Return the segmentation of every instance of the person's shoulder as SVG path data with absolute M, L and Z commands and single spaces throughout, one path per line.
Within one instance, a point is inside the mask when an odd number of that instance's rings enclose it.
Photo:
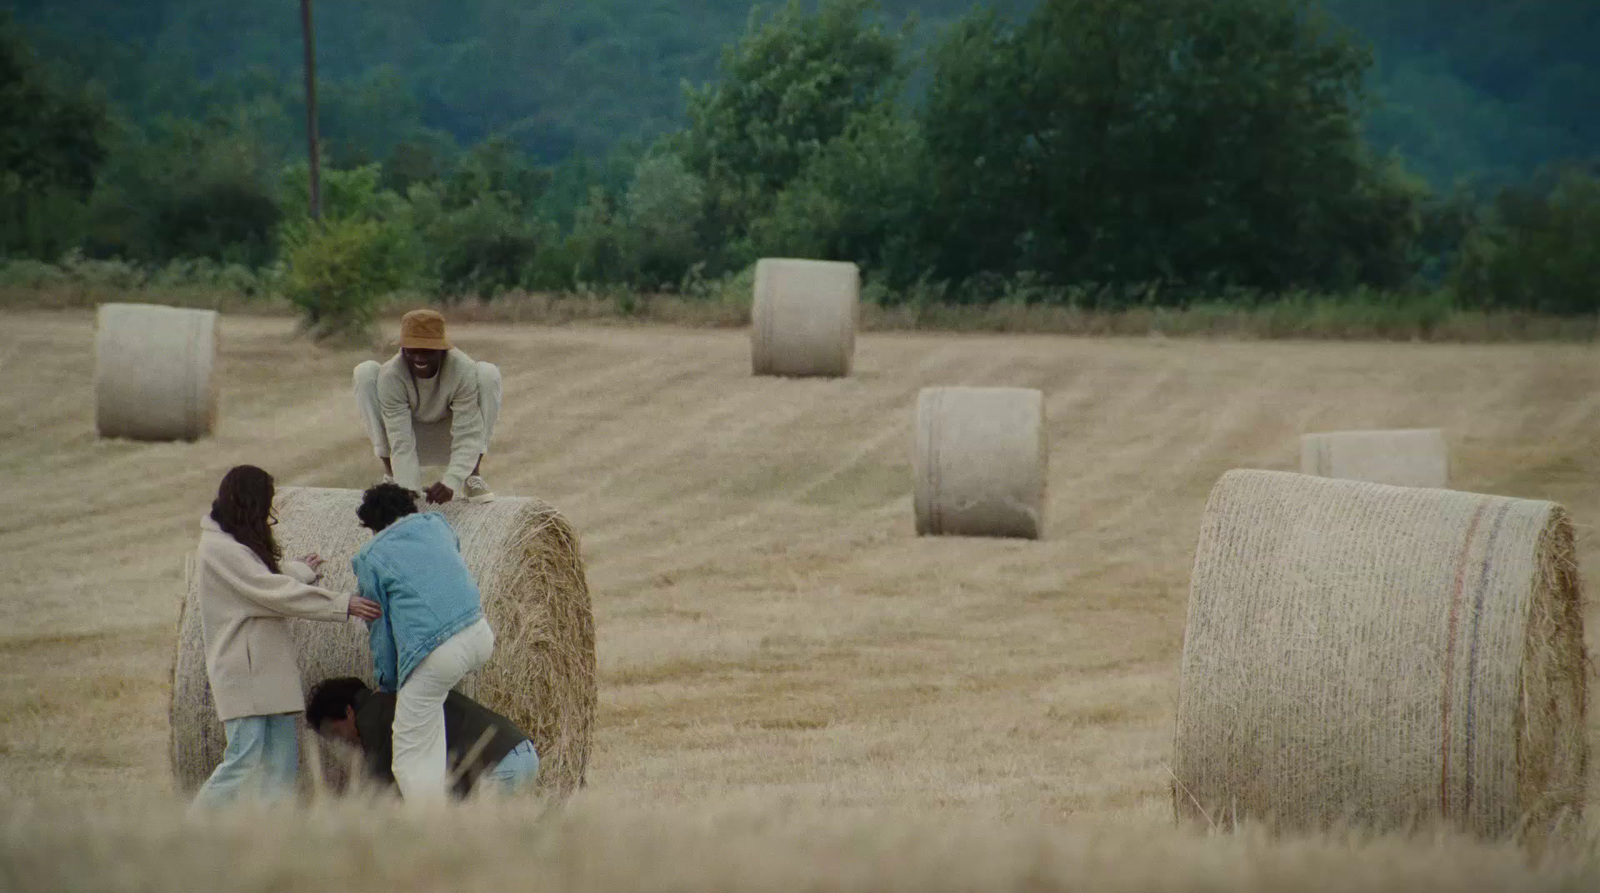
M 403 386 L 408 378 L 402 355 L 397 352 L 394 356 L 380 364 L 378 376 L 379 387 L 387 385 L 393 387 Z
M 242 544 L 207 517 L 202 524 L 202 530 L 196 548 L 196 556 L 202 560 L 214 561 L 237 561 L 246 553 L 253 558 L 255 553 Z

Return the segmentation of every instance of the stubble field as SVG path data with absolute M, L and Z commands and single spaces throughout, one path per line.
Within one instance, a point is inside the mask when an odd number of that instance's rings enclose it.
M 457 346 L 502 368 L 506 403 L 483 471 L 498 493 L 540 496 L 561 508 L 581 534 L 598 631 L 600 702 L 587 790 L 536 852 L 561 853 L 562 834 L 628 848 L 619 809 L 652 813 L 656 847 L 683 829 L 673 816 L 751 815 L 674 852 L 700 852 L 725 835 L 758 835 L 763 821 L 874 829 L 872 854 L 899 819 L 1038 835 L 1115 834 L 1131 852 L 1149 850 L 1250 888 L 1273 876 L 1238 866 L 1291 863 L 1311 881 L 1326 873 L 1276 845 L 1192 840 L 1173 832 L 1167 775 L 1190 564 L 1206 493 L 1227 468 L 1297 469 L 1299 433 L 1369 427 L 1446 427 L 1457 489 L 1557 500 L 1574 514 L 1585 581 L 1600 580 L 1594 525 L 1600 514 L 1600 351 L 1588 346 L 1313 343 L 912 334 L 864 334 L 849 380 L 752 378 L 744 332 L 655 328 L 482 325 L 452 327 Z M 350 368 L 383 352 L 321 349 L 295 338 L 289 320 L 230 317 L 222 321 L 222 409 L 216 436 L 196 444 L 99 442 L 92 427 L 93 315 L 82 312 L 6 312 L 0 323 L 0 789 L 10 804 L 0 876 L 66 884 L 19 854 L 73 851 L 63 816 L 178 815 L 167 772 L 166 707 L 185 557 L 222 473 L 236 463 L 262 464 L 284 485 L 367 487 L 381 473 L 352 409 Z M 911 514 L 912 413 L 918 388 L 945 383 L 1043 388 L 1051 438 L 1048 528 L 1041 542 L 916 537 Z M 976 886 L 1015 887 L 993 853 L 963 859 L 917 836 L 928 857 L 896 874 L 908 889 L 968 882 L 934 864 L 964 865 Z M 1445 866 L 1478 881 L 1521 869 L 1507 852 L 1414 851 L 1385 843 L 1357 847 L 1390 865 Z M 682 889 L 769 887 L 770 877 L 687 875 Z M 564 875 L 569 889 L 617 887 L 594 879 L 628 860 Z M 1580 884 L 1600 877 L 1593 847 L 1564 869 Z M 1083 868 L 1058 842 L 1048 858 Z M 1321 843 L 1322 858 L 1336 864 L 1343 844 Z M 839 878 L 807 889 L 858 888 Z M 111 860 L 122 844 L 89 848 Z

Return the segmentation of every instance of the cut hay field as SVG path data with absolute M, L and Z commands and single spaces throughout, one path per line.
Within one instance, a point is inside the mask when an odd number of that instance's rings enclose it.
M 1220 473 L 1238 467 L 1298 470 L 1301 432 L 1369 427 L 1445 427 L 1457 489 L 1561 501 L 1579 526 L 1579 552 L 1586 581 L 1600 582 L 1600 349 L 1587 345 L 1435 345 L 1084 338 L 1021 335 L 862 334 L 846 381 L 752 378 L 745 332 L 623 327 L 540 327 L 486 324 L 453 327 L 457 344 L 504 374 L 505 407 L 483 470 L 499 494 L 539 495 L 569 516 L 581 535 L 598 631 L 600 686 L 596 741 L 588 776 L 591 802 L 541 843 L 599 838 L 619 862 L 564 864 L 568 889 L 605 889 L 595 878 L 629 864 L 622 821 L 606 824 L 607 809 L 800 816 L 813 827 L 856 821 L 889 835 L 884 815 L 983 828 L 984 857 L 919 838 L 901 885 L 866 872 L 809 889 L 1050 888 L 1060 865 L 1083 865 L 1039 829 L 1123 835 L 1122 851 L 1141 876 L 1181 877 L 1185 870 L 1263 890 L 1297 857 L 1248 842 L 1178 840 L 1167 787 L 1187 586 L 1204 498 Z M 288 319 L 227 318 L 221 324 L 222 407 L 216 436 L 194 445 L 100 442 L 94 437 L 91 312 L 10 312 L 0 315 L 0 887 L 24 854 L 95 853 L 73 872 L 132 853 L 182 860 L 197 845 L 181 834 L 160 845 L 101 830 L 103 844 L 76 851 L 73 815 L 178 814 L 168 801 L 167 702 L 184 561 L 221 473 L 238 462 L 262 464 L 284 484 L 363 487 L 380 471 L 353 412 L 350 369 L 371 352 L 318 348 L 293 338 Z M 1044 389 L 1051 442 L 1046 538 L 1039 542 L 916 537 L 910 479 L 914 399 L 928 385 L 1004 385 Z M 1394 870 L 1395 883 L 1439 868 L 1484 881 L 1512 864 L 1495 855 L 1408 854 L 1390 843 L 1361 850 Z M 651 889 L 781 888 L 783 858 L 760 870 L 739 864 Z M 652 847 L 709 853 L 717 839 L 751 841 L 765 826 L 753 819 L 673 845 L 670 818 L 652 824 Z M 894 864 L 872 846 L 814 843 L 845 863 Z M 1313 844 L 1302 867 L 1309 881 L 1342 862 L 1334 844 Z M 387 891 L 409 887 L 383 871 L 361 876 Z M 1600 850 L 1590 850 L 1582 874 L 1600 880 Z M 1026 851 L 1032 875 L 996 854 Z M 217 833 L 244 848 L 241 830 L 224 822 Z M 50 874 L 55 884 L 83 889 L 84 877 Z M 1141 863 L 1144 840 L 1169 869 Z M 459 851 L 437 864 L 466 871 Z M 1600 616 L 1587 616 L 1594 649 Z

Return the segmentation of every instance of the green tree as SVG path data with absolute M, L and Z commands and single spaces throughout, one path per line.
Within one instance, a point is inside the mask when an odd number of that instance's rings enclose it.
M 875 0 L 823 0 L 813 15 L 800 0 L 791 0 L 775 16 L 763 21 L 753 15 L 744 38 L 724 51 L 717 82 L 686 92 L 689 123 L 680 143 L 686 165 L 706 183 L 706 245 L 724 245 L 744 235 L 751 221 L 768 211 L 780 190 L 799 174 L 809 159 L 844 132 L 852 117 L 898 95 L 904 80 L 899 57 L 904 36 L 887 32 L 871 18 L 878 8 Z
M 1462 302 L 1469 306 L 1571 315 L 1600 313 L 1600 164 L 1593 171 L 1574 166 L 1560 171 L 1551 187 L 1521 186 L 1502 189 L 1491 210 L 1465 240 L 1452 281 Z
M 919 124 L 892 105 L 886 104 L 854 117 L 844 133 L 809 160 L 798 176 L 780 192 L 771 211 L 753 223 L 750 239 L 756 253 L 765 256 L 798 256 L 851 261 L 886 278 L 891 285 L 904 287 L 931 267 L 935 259 L 928 254 L 923 223 L 932 199 L 927 183 L 926 149 Z
M 62 86 L 38 63 L 7 13 L 0 13 L 0 254 L 18 253 L 38 257 L 52 257 L 74 244 L 86 217 L 84 206 L 107 154 L 108 112 L 103 102 L 86 90 Z
M 398 195 L 380 188 L 381 168 L 376 163 L 350 170 L 324 169 L 320 220 L 309 217 L 308 174 L 305 164 L 296 164 L 285 174 L 283 205 L 287 210 L 279 231 L 286 268 L 285 294 L 302 311 L 307 328 L 317 337 L 364 337 L 386 295 L 416 283 L 422 266 L 413 207 Z
M 704 183 L 674 154 L 657 154 L 643 159 L 636 168 L 634 178 L 624 198 L 621 240 L 625 268 L 622 272 L 637 285 L 650 289 L 676 287 L 701 255 L 697 232 L 704 206 Z
M 1368 156 L 1358 132 L 1368 55 L 1307 0 L 1044 0 L 1022 26 L 1008 27 L 991 14 L 977 13 L 955 29 L 934 55 L 934 73 L 922 119 L 930 156 L 942 274 L 964 279 L 982 271 L 1036 271 L 1060 282 L 1238 284 L 1270 288 L 1303 284 L 1346 285 L 1357 268 L 1384 266 L 1368 256 L 1352 260 L 1350 240 L 1359 227 L 1406 226 L 1405 195 Z M 1360 252 L 1401 241 L 1386 235 L 1364 239 Z

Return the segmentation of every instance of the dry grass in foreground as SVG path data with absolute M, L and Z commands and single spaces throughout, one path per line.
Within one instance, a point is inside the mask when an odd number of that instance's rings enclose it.
M 1276 841 L 1255 830 L 1213 838 L 1177 830 L 1153 833 L 1118 827 L 1072 830 L 952 818 L 935 821 L 895 815 L 784 810 L 765 807 L 691 811 L 641 810 L 590 800 L 563 807 L 484 802 L 429 815 L 335 801 L 303 810 L 245 808 L 205 820 L 185 816 L 177 804 L 125 804 L 108 812 L 58 807 L 13 808 L 0 825 L 0 888 L 9 891 L 263 891 L 329 889 L 340 893 L 541 889 L 578 893 L 624 891 L 863 891 L 1239 891 L 1576 891 L 1600 888 L 1600 859 L 1592 839 L 1573 850 L 1536 861 L 1510 846 L 1486 845 L 1444 835 L 1376 838 L 1344 835 Z

